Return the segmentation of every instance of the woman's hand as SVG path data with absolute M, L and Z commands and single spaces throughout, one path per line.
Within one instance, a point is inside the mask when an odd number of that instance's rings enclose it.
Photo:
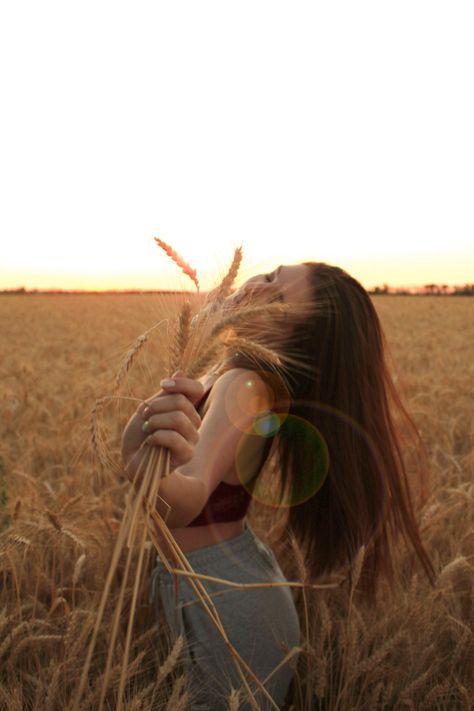
M 186 463 L 194 456 L 194 449 L 199 439 L 198 430 L 202 421 L 194 405 L 202 397 L 204 390 L 202 382 L 186 377 L 182 371 L 177 371 L 171 378 L 161 381 L 162 390 L 142 404 L 128 422 L 122 436 L 122 457 L 126 473 L 129 479 L 134 481 L 136 472 L 140 463 L 149 450 L 149 446 L 162 446 L 168 448 L 171 453 L 170 462 L 172 470 Z

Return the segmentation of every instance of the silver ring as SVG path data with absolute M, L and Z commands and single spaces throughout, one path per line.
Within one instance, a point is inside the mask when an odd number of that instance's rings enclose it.
M 149 420 L 145 420 L 141 428 L 144 433 L 147 433 L 149 428 Z

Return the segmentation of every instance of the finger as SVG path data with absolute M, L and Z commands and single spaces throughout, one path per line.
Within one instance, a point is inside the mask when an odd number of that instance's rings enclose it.
M 182 393 L 194 404 L 200 400 L 204 393 L 204 385 L 199 381 L 185 376 L 177 375 L 172 378 L 166 378 L 161 381 L 160 384 L 167 393 Z M 180 373 L 183 371 L 178 371 L 176 372 Z
M 153 415 L 143 423 L 142 429 L 146 434 L 150 434 L 159 429 L 174 430 L 180 434 L 183 438 L 193 444 L 196 444 L 199 438 L 197 430 L 186 415 L 181 411 L 169 412 L 158 415 Z
M 176 411 L 181 411 L 191 422 L 196 428 L 200 427 L 202 420 L 194 406 L 186 396 L 180 392 L 176 394 L 159 396 L 148 402 L 148 406 L 142 410 L 142 418 L 149 419 L 152 415 L 166 413 Z
M 146 438 L 146 444 L 165 447 L 169 449 L 171 453 L 171 463 L 175 466 L 179 466 L 189 461 L 194 456 L 194 447 L 189 444 L 179 433 L 172 430 L 157 430 Z

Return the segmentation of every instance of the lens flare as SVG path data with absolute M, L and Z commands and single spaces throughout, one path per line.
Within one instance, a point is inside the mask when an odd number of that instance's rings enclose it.
M 320 489 L 326 478 L 329 467 L 329 452 L 324 438 L 316 427 L 301 417 L 292 414 L 266 411 L 256 418 L 253 424 L 242 437 L 236 452 L 236 470 L 242 485 L 251 493 L 252 497 L 265 505 L 286 508 L 300 504 L 309 499 Z M 308 469 L 294 482 L 292 491 L 283 493 L 280 500 L 279 481 L 279 471 L 266 466 L 253 486 L 249 472 L 255 469 L 255 458 L 257 453 L 262 454 L 262 439 L 268 439 L 278 433 L 284 425 L 285 433 L 291 440 L 293 446 L 304 448 Z
M 225 397 L 225 403 L 226 413 L 233 425 L 244 433 L 249 433 L 249 421 L 253 421 L 256 427 L 261 426 L 262 432 L 254 432 L 263 436 L 263 430 L 269 426 L 266 422 L 269 413 L 276 409 L 281 412 L 280 419 L 284 416 L 284 410 L 289 408 L 290 396 L 283 382 L 275 374 L 256 370 L 254 375 L 245 370 L 229 384 Z
M 328 476 L 332 476 L 329 465 L 338 457 L 333 444 L 331 451 L 321 431 L 313 424 L 304 418 L 291 413 L 267 410 L 258 414 L 251 425 L 242 435 L 236 454 L 236 470 L 240 482 L 253 498 L 263 504 L 277 508 L 289 508 L 306 502 L 322 488 Z M 364 471 L 364 462 L 359 462 L 359 466 L 354 468 L 353 476 L 362 477 L 364 486 L 372 488 L 380 503 L 380 510 L 374 513 L 373 521 L 366 533 L 366 546 L 376 534 L 385 517 L 388 500 L 387 484 L 384 479 L 385 461 L 379 447 L 358 422 L 343 412 L 322 403 L 312 405 L 317 418 L 319 412 L 326 427 L 332 431 L 336 424 L 351 431 L 351 436 L 363 444 L 362 451 L 366 452 L 367 462 L 371 462 L 371 467 Z M 303 452 L 305 465 L 293 480 L 290 492 L 290 481 L 281 492 L 280 480 L 286 481 L 279 470 L 278 461 L 271 439 L 280 433 L 287 438 L 293 448 Z M 270 447 L 268 458 L 255 480 L 255 473 L 262 464 L 265 447 Z M 371 474 L 370 482 L 365 480 L 369 470 Z M 293 407 L 298 406 L 299 402 L 293 402 Z
M 354 473 L 348 472 L 348 476 L 356 476 L 363 480 L 356 483 L 360 496 L 365 488 L 369 487 L 380 504 L 380 512 L 375 512 L 366 534 L 366 544 L 375 535 L 385 517 L 388 500 L 387 484 L 384 479 L 385 459 L 378 446 L 359 423 L 344 412 L 320 402 L 310 403 L 306 400 L 292 400 L 285 384 L 277 375 L 266 371 L 250 371 L 244 368 L 240 375 L 233 380 L 226 392 L 225 407 L 229 419 L 242 434 L 236 453 L 235 469 L 242 486 L 260 503 L 277 508 L 288 508 L 302 504 L 311 499 L 324 485 L 328 476 L 337 478 L 338 472 L 330 470 L 330 462 L 334 468 L 337 457 L 337 444 L 332 440 L 331 450 L 324 435 L 341 428 L 341 433 L 350 431 L 349 442 L 359 441 L 359 450 L 366 453 L 366 461 L 371 463 L 364 472 L 364 461 L 354 463 Z M 292 482 L 279 471 L 277 444 L 279 437 L 284 437 L 293 450 L 303 454 L 302 471 L 295 474 Z M 308 412 L 307 407 L 312 409 L 311 421 L 302 416 L 300 412 Z
M 263 437 L 272 437 L 277 434 L 283 421 L 276 412 L 266 411 L 256 416 L 252 428 L 253 434 Z

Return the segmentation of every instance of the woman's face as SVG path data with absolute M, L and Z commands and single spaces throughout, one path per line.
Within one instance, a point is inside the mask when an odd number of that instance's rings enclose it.
M 312 292 L 310 280 L 310 268 L 303 264 L 285 266 L 281 265 L 273 271 L 255 276 L 248 280 L 232 295 L 231 300 L 238 302 L 248 298 L 254 303 L 269 303 L 276 300 L 291 304 L 306 303 L 312 301 Z
M 278 301 L 296 306 L 310 303 L 313 298 L 310 277 L 311 273 L 309 267 L 303 264 L 288 265 L 281 265 L 273 271 L 255 276 L 245 282 L 228 300 L 232 303 L 248 302 L 250 306 Z M 289 329 L 284 329 L 287 336 Z

